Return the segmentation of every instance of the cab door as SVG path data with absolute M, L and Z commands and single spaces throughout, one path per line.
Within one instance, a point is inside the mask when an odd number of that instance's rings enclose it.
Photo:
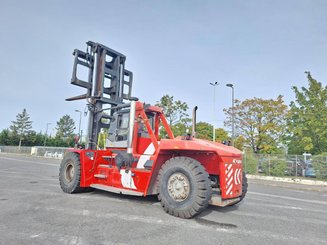
M 124 111 L 126 112 L 120 112 L 114 115 L 109 127 L 107 143 L 106 142 L 106 147 L 108 147 L 127 148 L 127 143 L 129 130 L 129 111 Z

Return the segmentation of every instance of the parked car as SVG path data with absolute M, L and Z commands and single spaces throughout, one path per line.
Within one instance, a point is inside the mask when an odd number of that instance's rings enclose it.
M 313 167 L 311 163 L 307 164 L 307 165 L 305 169 L 305 177 L 310 177 L 314 178 L 316 177 L 314 168 Z

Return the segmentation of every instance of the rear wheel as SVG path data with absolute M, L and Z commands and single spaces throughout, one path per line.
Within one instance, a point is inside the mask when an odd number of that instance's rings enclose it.
M 164 210 L 168 213 L 175 216 L 183 218 L 191 218 L 204 210 L 208 205 L 212 192 L 208 173 L 206 171 L 202 165 L 197 161 L 191 158 L 185 157 L 176 157 L 167 161 L 160 169 L 158 177 L 159 195 L 158 197 Z
M 81 188 L 80 185 L 80 175 L 81 171 L 80 160 L 79 155 L 76 153 L 70 152 L 66 154 L 65 155 L 61 163 L 59 173 L 59 179 L 60 185 L 63 191 L 67 193 L 74 193 L 81 192 L 87 189 L 88 188 Z

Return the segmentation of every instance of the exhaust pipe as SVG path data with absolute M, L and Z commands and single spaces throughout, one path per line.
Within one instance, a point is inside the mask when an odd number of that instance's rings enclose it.
M 192 118 L 192 138 L 195 138 L 196 136 L 196 111 L 198 108 L 196 105 L 193 109 Z

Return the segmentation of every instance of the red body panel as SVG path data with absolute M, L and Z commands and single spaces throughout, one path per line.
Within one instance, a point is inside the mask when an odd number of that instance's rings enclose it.
M 133 173 L 133 181 L 136 188 L 130 188 L 123 186 L 122 179 L 122 175 L 121 171 L 125 172 L 126 168 L 118 169 L 114 160 L 115 154 L 110 150 L 76 150 L 72 149 L 71 151 L 78 153 L 80 155 L 81 171 L 80 187 L 88 187 L 92 184 L 101 184 L 118 188 L 135 190 L 141 192 L 146 193 L 146 187 L 148 183 L 148 180 L 151 174 L 151 171 L 143 169 L 136 169 L 136 163 L 133 164 L 133 168 L 131 168 Z M 106 176 L 106 178 L 99 178 L 95 176 L 98 175 Z
M 200 162 L 205 168 L 209 174 L 219 176 L 221 191 L 221 195 L 223 199 L 235 198 L 241 195 L 242 191 L 242 163 L 241 152 L 231 147 L 220 144 L 207 141 L 197 140 L 189 141 L 178 139 L 172 140 L 161 140 L 158 150 L 152 155 L 150 155 L 148 160 L 153 161 L 152 168 L 148 170 L 143 168 L 137 168 L 138 162 L 134 162 L 130 170 L 133 174 L 132 178 L 135 188 L 127 187 L 122 184 L 122 177 L 120 171 L 125 171 L 125 167 L 119 170 L 114 160 L 115 154 L 110 150 L 99 150 L 95 151 L 89 150 L 72 150 L 80 154 L 81 168 L 81 179 L 80 183 L 81 187 L 88 187 L 92 184 L 101 184 L 114 187 L 133 190 L 144 193 L 144 195 L 156 193 L 153 189 L 157 174 L 162 164 L 175 155 L 190 157 Z M 146 155 L 138 154 L 134 154 L 135 159 L 139 159 Z M 140 147 L 139 153 L 144 153 L 145 147 Z M 94 175 L 103 175 L 107 178 L 98 178 Z M 145 139 L 146 144 L 150 143 Z

